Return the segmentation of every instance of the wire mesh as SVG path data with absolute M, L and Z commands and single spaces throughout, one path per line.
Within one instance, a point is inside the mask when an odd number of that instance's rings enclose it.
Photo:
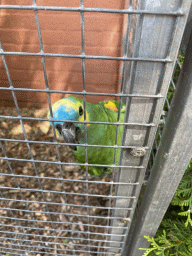
M 9 87 L 0 87 L 1 91 L 11 92 L 16 109 L 1 109 L 0 117 L 2 121 L 3 130 L 0 145 L 0 160 L 2 166 L 0 176 L 1 181 L 0 232 L 0 250 L 2 255 L 115 255 L 122 252 L 129 226 L 127 217 L 133 214 L 138 198 L 138 194 L 131 193 L 126 195 L 117 194 L 117 188 L 131 188 L 141 187 L 142 179 L 130 182 L 119 179 L 118 172 L 123 169 L 138 170 L 144 176 L 146 165 L 141 162 L 137 164 L 125 164 L 120 161 L 119 165 L 115 164 L 116 152 L 118 148 L 125 150 L 137 149 L 137 147 L 124 143 L 120 146 L 117 145 L 118 133 L 118 127 L 124 124 L 125 132 L 131 129 L 145 129 L 148 133 L 157 128 L 160 137 L 162 129 L 152 118 L 149 122 L 132 122 L 126 119 L 124 123 L 120 123 L 120 107 L 118 113 L 117 122 L 97 122 L 97 124 L 116 125 L 115 146 L 95 145 L 87 145 L 87 135 L 85 131 L 85 144 L 75 144 L 85 148 L 86 160 L 84 164 L 86 172 L 80 169 L 81 164 L 75 161 L 67 146 L 75 145 L 58 140 L 54 128 L 49 129 L 49 137 L 35 132 L 37 125 L 49 120 L 45 117 L 34 117 L 34 111 L 29 111 L 25 115 L 25 110 L 19 108 L 16 93 L 22 91 L 46 93 L 51 117 L 49 121 L 54 125 L 50 96 L 51 93 L 73 94 L 83 96 L 84 108 L 84 119 L 83 123 L 86 131 L 88 124 L 95 124 L 86 120 L 86 95 L 117 97 L 121 105 L 125 100 L 127 112 L 129 107 L 129 100 L 136 99 L 143 99 L 150 100 L 154 105 L 165 99 L 161 92 L 137 93 L 125 92 L 125 81 L 126 63 L 157 63 L 165 65 L 171 64 L 175 61 L 169 57 L 155 58 L 127 56 L 128 48 L 122 57 L 85 55 L 84 13 L 113 13 L 126 14 L 128 18 L 125 45 L 127 44 L 130 31 L 130 19 L 131 15 L 147 16 L 152 15 L 180 18 L 186 14 L 181 10 L 165 12 L 167 11 L 134 10 L 131 5 L 126 9 L 119 10 L 115 9 L 85 8 L 82 0 L 79 7 L 38 6 L 35 0 L 31 5 L 1 5 L 0 9 L 27 10 L 34 11 L 39 42 L 40 52 L 36 53 L 30 52 L 16 52 L 4 51 L 0 44 L 0 52 L 9 82 Z M 38 14 L 39 10 L 79 12 L 81 25 L 81 54 L 66 54 L 44 53 L 40 24 Z M 86 74 L 85 63 L 87 59 L 119 60 L 122 65 L 121 85 L 118 93 L 99 93 L 87 92 L 85 78 Z M 82 80 L 83 88 L 82 92 L 54 90 L 50 89 L 47 76 L 45 57 L 56 57 L 81 59 L 82 65 Z M 46 89 L 35 89 L 14 87 L 6 60 L 6 57 L 11 55 L 18 56 L 40 56 L 41 58 Z M 87 153 L 88 147 L 114 148 L 114 160 L 112 165 L 89 164 Z M 88 166 L 111 167 L 113 171 L 110 175 L 100 178 L 92 178 L 88 173 Z M 12 136 L 6 130 L 6 125 L 12 126 L 20 124 L 22 136 L 17 134 Z M 117 205 L 114 200 L 130 200 L 130 204 L 122 206 Z M 150 154 L 151 146 L 146 143 L 141 147 Z M 31 134 L 27 131 L 28 125 L 36 127 Z M 120 215 L 114 213 L 126 212 L 124 218 Z M 166 120 L 163 115 L 162 126 Z M 153 159 L 156 153 L 152 150 Z M 168 99 L 166 107 L 170 107 Z M 171 85 L 175 88 L 173 80 Z M 159 144 L 155 144 L 156 150 Z M 120 233 L 115 232 L 120 229 Z

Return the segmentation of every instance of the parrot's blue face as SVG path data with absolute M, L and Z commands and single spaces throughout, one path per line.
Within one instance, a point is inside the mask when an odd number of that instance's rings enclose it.
M 54 122 L 55 130 L 56 128 L 56 133 L 61 137 L 63 137 L 66 143 L 77 143 L 78 141 L 78 137 L 82 129 L 83 131 L 84 129 L 84 125 L 79 123 L 74 123 L 70 121 L 82 121 L 84 120 L 83 101 L 80 99 L 76 97 L 70 96 L 71 97 L 64 98 L 54 103 L 52 107 L 53 115 L 54 120 L 63 120 L 63 123 L 62 121 Z M 69 146 L 72 150 L 77 150 L 76 146 Z M 50 118 L 50 112 L 48 112 L 48 118 Z
M 53 116 L 54 120 L 61 120 L 65 121 L 69 120 L 74 121 L 74 120 L 78 121 L 78 116 L 79 116 L 77 111 L 72 107 L 69 107 L 63 104 L 63 102 L 61 102 L 58 106 L 58 103 L 55 107 L 54 105 L 52 106 L 53 112 Z M 55 126 L 57 124 L 61 124 L 62 126 L 63 122 L 55 122 Z M 50 118 L 50 113 L 49 116 Z

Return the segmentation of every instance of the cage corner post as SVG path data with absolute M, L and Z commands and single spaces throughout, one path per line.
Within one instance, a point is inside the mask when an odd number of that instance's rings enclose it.
M 132 233 L 131 227 L 133 222 L 135 210 L 140 191 L 144 178 L 145 172 L 162 112 L 174 68 L 175 63 L 190 7 L 191 1 L 183 1 L 180 6 L 180 1 L 175 1 L 173 6 L 171 1 L 166 1 L 166 4 L 163 0 L 151 5 L 149 1 L 143 1 L 139 15 L 139 20 L 136 28 L 134 50 L 131 56 L 132 60 L 127 62 L 124 75 L 124 94 L 128 96 L 126 102 L 126 116 L 125 123 L 127 123 L 122 143 L 130 149 L 123 149 L 121 153 L 120 166 L 127 166 L 127 168 L 120 168 L 118 182 L 127 182 L 127 186 L 121 185 L 117 186 L 115 195 L 121 197 L 127 197 L 127 199 L 116 198 L 114 204 L 113 217 L 123 218 L 121 222 L 114 219 L 111 223 L 111 235 L 109 245 L 115 249 L 110 249 L 108 255 L 115 253 L 122 256 L 135 255 L 142 255 L 143 252 L 137 250 L 137 254 L 127 254 L 126 248 Z M 142 148 L 146 152 L 142 157 L 138 157 L 133 153 Z M 121 241 L 124 241 L 124 247 L 117 251 L 114 247 L 119 247 Z M 136 245 L 132 243 L 133 248 Z
M 171 106 L 160 144 L 151 173 L 146 190 L 143 197 L 143 201 L 140 207 L 138 215 L 135 223 L 132 227 L 132 236 L 128 242 L 128 239 L 123 255 L 130 255 L 134 256 L 142 255 L 143 251 L 140 251 L 139 248 L 149 248 L 149 242 L 144 237 L 144 235 L 150 236 L 154 236 L 169 205 L 189 162 L 192 154 L 192 147 L 191 149 L 192 140 L 191 136 L 192 132 L 192 120 L 191 116 L 192 110 L 192 30 L 191 33 L 186 55 Z M 178 157 L 180 160 L 178 163 Z

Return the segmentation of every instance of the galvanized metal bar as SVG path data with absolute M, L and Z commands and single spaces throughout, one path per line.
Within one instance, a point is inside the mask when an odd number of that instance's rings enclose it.
M 192 30 L 192 3 L 191 6 L 189 13 L 188 19 L 185 30 L 183 36 L 180 48 L 181 51 L 186 51 L 189 40 L 190 34 Z
M 45 193 L 61 194 L 72 195 L 76 196 L 76 195 L 80 196 L 91 197 L 102 197 L 111 199 L 112 198 L 122 198 L 120 199 L 130 198 L 134 199 L 137 197 L 131 196 L 127 196 L 129 197 L 124 196 L 120 196 L 106 195 L 95 194 L 83 193 L 67 192 L 62 191 L 48 190 L 33 189 L 21 188 L 9 187 L 1 186 L 2 191 L 3 189 L 7 190 L 8 189 L 14 191 L 12 190 L 19 191 L 28 191 L 41 192 L 41 191 Z M 87 183 L 86 181 L 83 183 Z
M 0 237 L 0 239 L 6 240 L 21 241 L 26 242 L 30 242 L 29 238 L 28 241 L 27 239 L 25 240 L 26 239 L 20 240 L 22 239 L 17 239 L 5 237 Z M 89 247 L 98 248 L 103 248 L 105 247 L 101 246 L 92 245 Z M 78 244 L 77 246 L 81 247 L 85 247 L 85 244 Z M 53 244 L 53 245 L 57 244 L 60 245 L 60 243 L 49 242 L 49 244 Z M 53 248 L 41 246 L 41 248 L 52 249 L 53 249 Z M 39 243 L 39 241 L 34 241 L 35 243 Z M 107 246 L 106 246 L 106 248 L 111 248 Z M 34 245 L 33 247 L 35 247 Z M 88 248 L 88 245 L 87 246 Z
M 46 212 L 44 211 L 37 211 L 29 210 L 31 211 L 26 210 L 13 208 L 7 207 L 0 207 L 0 210 L 16 211 L 26 212 L 26 213 L 30 212 L 33 213 L 37 213 L 46 214 Z M 115 217 L 107 216 L 108 217 L 103 216 L 91 215 L 89 217 L 95 219 L 117 219 L 121 220 L 123 218 L 119 217 Z M 50 214 L 60 215 L 64 215 L 64 216 L 68 214 L 68 213 L 62 212 L 50 212 Z M 86 214 L 69 214 L 70 215 L 78 217 L 88 217 Z
M 159 94 L 155 95 L 139 94 L 133 94 L 117 93 L 119 94 L 111 93 L 104 93 L 88 92 L 84 91 L 86 92 L 67 91 L 53 90 L 41 89 L 23 88 L 19 88 L 4 87 L 0 87 L 0 90 L 15 91 L 24 91 L 41 92 L 59 93 L 67 94 L 66 93 L 70 94 L 85 95 L 105 96 L 109 96 L 114 97 L 112 96 L 121 97 L 131 97 L 148 98 L 161 98 L 164 97 Z
M 33 248 L 37 248 L 37 245 L 30 246 L 30 245 L 25 244 L 20 247 Z M 87 247 L 94 248 L 104 248 L 106 247 L 98 246 L 94 245 L 90 246 L 87 245 Z M 41 246 L 42 249 L 52 250 L 55 248 L 47 246 L 46 247 L 42 246 Z M 10 240 L 14 241 L 18 241 L 17 239 L 6 238 L 5 241 Z M 85 244 L 77 244 L 77 247 L 85 247 Z M 53 243 L 49 242 L 49 244 L 58 245 L 60 245 L 60 243 Z M 66 249 L 58 249 L 58 251 L 63 251 Z M 17 244 L 12 244 L 13 246 L 17 246 Z M 3 239 L 3 237 L 0 237 L 0 239 Z M 31 240 L 25 240 L 27 242 Z M 21 238 L 19 241 L 22 241 Z M 111 247 L 107 247 L 105 248 L 109 248 Z M 0 244 L 2 244 L 1 241 Z M 38 242 L 37 240 L 36 242 Z
M 37 237 L 39 237 L 39 235 L 34 234 L 30 234 L 25 232 L 26 235 L 30 237 L 32 236 Z M 87 241 L 87 239 L 83 238 L 75 238 L 75 237 L 72 239 L 77 240 Z M 59 236 L 58 239 L 67 239 L 71 240 L 69 239 L 71 238 L 63 236 Z M 55 236 L 44 235 L 43 237 L 46 238 L 55 238 Z M 100 238 L 100 240 L 96 239 L 90 239 L 90 241 L 96 242 L 100 242 L 101 240 Z M 14 232 L 6 231 L 6 233 L 10 235 L 14 234 Z M 42 242 L 38 240 L 33 242 L 37 243 L 35 242 L 39 243 L 43 243 Z M 22 235 L 23 233 L 18 232 L 17 231 L 18 235 Z M 48 242 L 51 244 L 56 244 L 53 242 Z M 0 230 L 0 233 L 2 233 L 5 231 Z M 103 242 L 107 242 L 109 241 L 102 240 Z
M 18 239 L 7 237 L 0 237 L 0 239 L 8 240 L 19 241 L 22 239 Z M 82 238 L 78 239 L 80 238 L 74 238 L 72 239 L 79 240 L 87 241 L 87 239 Z M 38 241 L 33 241 L 33 243 L 40 243 L 40 244 L 43 242 L 36 240 Z M 24 239 L 21 241 L 28 242 L 32 240 Z M 69 240 L 72 238 L 67 237 L 62 237 L 63 240 L 64 238 Z M 51 244 L 55 245 L 57 243 L 53 242 L 49 242 L 49 244 Z M 90 240 L 95 242 L 98 241 L 102 241 L 100 240 L 96 240 L 90 239 Z M 78 244 L 78 246 L 86 246 L 83 244 Z M 93 244 L 93 247 L 101 247 L 99 246 L 94 246 Z M 105 241 L 101 240 L 104 242 L 109 242 L 107 241 L 103 240 Z M 32 234 L 28 234 L 26 235 L 30 235 Z M 44 248 L 43 245 L 42 248 Z M 53 238 L 52 235 L 51 237 Z M 58 244 L 60 244 L 59 242 Z
M 63 206 L 67 205 L 63 203 L 49 202 L 44 202 L 40 201 L 26 200 L 16 199 L 0 198 L 0 201 L 4 200 L 5 201 L 22 202 L 27 202 L 28 204 L 33 203 L 45 204 L 50 205 L 58 205 Z M 86 207 L 98 209 L 109 209 L 113 210 L 111 209 L 128 210 L 126 209 L 132 210 L 132 208 L 118 207 L 108 207 L 96 206 L 92 206 L 88 205 L 90 206 L 75 204 L 67 204 L 68 206 L 79 207 L 86 208 Z
M 87 181 L 83 180 L 69 179 L 59 178 L 49 177 L 43 176 L 45 177 L 40 177 L 40 179 L 49 179 L 55 181 L 53 180 L 59 181 L 61 180 L 70 182 L 74 182 L 85 183 L 85 182 L 98 184 L 111 184 L 111 183 L 115 185 L 129 185 L 134 186 L 139 184 L 138 182 L 134 183 L 117 182 L 111 182 L 99 181 L 89 180 Z M 35 179 L 39 177 L 36 176 L 26 175 L 10 174 L 4 173 L 0 173 L 0 176 L 15 177 L 31 178 L 35 178 Z
M 45 61 L 44 56 L 41 57 L 42 62 L 44 77 L 46 88 L 48 102 L 50 114 L 51 118 L 53 118 L 52 106 L 51 105 L 50 92 L 49 88 L 47 75 Z M 38 15 L 38 11 L 36 9 L 34 10 L 35 14 L 36 23 L 38 34 L 40 48 L 40 52 L 44 53 L 43 49 L 43 45 L 41 33 L 40 24 Z M 58 168 L 60 173 L 61 179 L 62 177 L 62 172 L 63 172 L 61 164 L 59 164 L 61 162 L 60 155 L 58 147 L 58 144 L 56 144 L 56 152 L 58 161 Z M 66 212 L 70 213 L 70 209 L 67 203 L 67 195 L 65 191 L 65 183 L 62 179 L 63 198 L 65 200 L 66 204 Z M 71 237 L 73 237 L 73 228 L 72 223 L 69 217 L 68 216 L 66 217 L 69 223 L 70 223 Z M 57 142 L 55 130 L 53 121 L 52 123 L 52 126 L 54 138 L 54 141 Z M 37 6 L 36 1 L 37 0 L 33 0 L 33 6 Z M 72 240 L 72 244 L 74 250 L 75 248 L 74 243 Z M 73 254 L 74 256 L 74 252 L 73 250 Z M 50 217 L 51 219 L 51 214 Z M 57 242 L 57 237 L 56 240 Z M 50 221 L 52 222 L 52 220 Z M 52 225 L 52 223 L 50 224 Z
M 158 152 L 157 153 L 153 167 L 137 218 L 132 228 L 132 236 L 127 241 L 123 256 L 138 256 L 144 253 L 138 249 L 141 248 L 145 248 L 149 246 L 149 244 L 143 235 L 154 236 L 159 225 L 179 184 L 179 183 L 192 156 L 192 136 L 191 138 L 192 130 L 192 53 L 192 32 L 191 34 L 182 70 L 180 74 L 177 86 L 172 101 L 171 106 L 163 133 Z
M 116 166 L 112 165 L 105 165 L 93 164 L 89 164 L 83 163 L 85 164 L 73 163 L 58 162 L 52 161 L 45 161 L 41 160 L 27 159 L 14 158 L 6 157 L 0 157 L 0 159 L 2 159 L 12 161 L 30 162 L 35 163 L 46 163 L 55 164 L 68 165 L 70 164 L 72 166 L 90 166 L 107 167 L 113 167 L 111 168 L 116 167 L 126 168 L 139 169 L 143 169 L 146 167 L 142 166 L 132 166 L 114 165 Z M 36 177 L 39 178 L 39 177 L 36 173 Z
M 25 244 L 23 245 L 22 246 L 22 247 L 27 248 L 31 248 L 29 252 L 35 251 L 34 250 L 36 247 L 37 249 L 38 250 L 34 252 L 39 253 L 40 253 L 40 252 L 37 247 L 37 245 L 34 245 L 30 247 L 30 245 Z M 72 249 L 65 248 L 67 249 L 57 249 L 59 250 L 57 251 L 62 253 L 63 251 L 72 252 Z M 47 247 L 40 247 L 43 249 L 49 250 L 54 249 L 54 248 L 46 246 Z M 6 246 L 6 245 L 10 245 L 10 243 L 0 242 L 0 244 L 2 244 Z M 82 250 L 75 250 L 75 252 L 86 252 L 88 251 Z M 85 247 L 85 245 L 83 245 L 77 244 L 77 248 L 78 246 L 81 247 L 83 247 L 81 246 Z M 91 247 L 96 248 L 101 248 L 103 247 L 93 246 Z M 16 244 L 12 243 L 11 245 L 13 246 L 17 246 Z M 5 247 L 6 249 L 10 249 L 12 250 L 11 248 L 7 248 Z M 15 250 L 21 250 L 19 249 L 12 249 Z M 59 255 L 64 255 L 62 254 L 56 254 Z M 58 244 L 56 243 L 55 243 L 56 245 Z M 97 253 L 96 251 L 95 253 Z M 52 252 L 51 254 L 53 254 Z
M 165 101 L 178 51 L 182 36 L 184 30 L 191 1 L 184 1 L 180 6 L 180 1 L 178 0 L 173 3 L 171 0 L 165 2 L 164 0 L 156 1 L 152 5 L 150 0 L 141 3 L 141 8 L 147 10 L 160 10 L 165 9 L 169 11 L 177 10 L 181 10 L 185 15 L 181 17 L 177 17 L 141 16 L 138 25 L 136 29 L 137 33 L 135 43 L 135 47 L 134 56 L 145 57 L 168 58 L 174 61 L 171 63 L 147 63 L 137 62 L 127 63 L 127 71 L 125 82 L 126 84 L 124 93 L 145 93 L 149 91 L 153 94 L 157 92 L 164 96 L 164 99 L 153 100 L 151 99 L 139 99 L 129 98 L 127 102 L 126 115 L 126 121 L 145 123 L 149 121 L 155 123 L 156 126 L 148 128 L 147 127 L 132 129 L 125 128 L 125 132 L 123 138 L 123 145 L 132 145 L 140 147 L 147 146 L 152 149 L 153 143 L 162 112 L 163 106 Z M 120 172 L 118 181 L 140 182 L 138 186 L 133 188 L 130 187 L 124 188 L 117 186 L 116 195 L 133 195 L 138 198 L 145 174 L 145 170 L 139 171 L 136 169 L 130 169 L 123 168 Z M 125 164 L 136 166 L 141 164 L 147 168 L 148 160 L 150 155 L 150 151 L 144 152 L 142 157 L 137 156 L 136 151 L 123 149 L 122 151 L 120 164 L 127 165 Z M 127 212 L 124 210 L 114 210 L 113 216 L 122 216 L 126 221 L 120 224 L 115 219 L 110 224 L 114 226 L 119 226 L 119 229 L 112 229 L 112 234 L 123 234 L 123 228 L 126 224 L 129 228 L 134 215 L 134 210 Z M 115 207 L 127 206 L 135 209 L 137 201 L 130 199 L 115 199 Z M 113 236 L 111 239 L 111 245 L 119 248 L 119 243 L 113 243 Z M 121 255 L 123 248 L 121 251 L 112 251 Z M 119 237 L 119 241 L 123 241 L 122 238 Z M 138 256 L 139 254 L 134 254 Z
M 123 9 L 115 9 L 95 8 L 85 8 L 84 6 L 74 7 L 69 7 L 49 6 L 37 6 L 35 4 L 31 5 L 24 5 L 26 6 L 20 5 L 2 5 L 1 4 L 0 9 L 9 9 L 36 10 L 42 10 L 49 11 L 47 10 L 54 11 L 63 11 L 82 12 L 92 12 L 109 13 L 113 13 L 132 14 L 160 15 L 176 16 L 180 16 L 184 15 L 182 11 L 181 10 L 175 11 L 163 11 L 157 12 L 159 11 L 141 10 L 134 10 L 131 8 L 125 10 Z
M 60 229 L 54 228 L 56 229 L 48 228 L 50 229 L 42 228 L 33 228 L 34 230 L 43 231 L 54 231 L 54 233 L 55 233 L 59 232 L 58 233 L 62 231 L 63 232 L 69 232 L 69 230 L 67 229 Z M 2 224 L 4 225 L 0 225 L 0 226 L 5 227 L 11 227 L 18 228 L 21 226 L 13 225 Z M 105 236 L 106 234 L 105 233 L 91 232 L 90 233 L 90 234 L 95 235 Z M 86 234 L 86 231 L 75 231 L 76 234 Z M 23 229 L 30 229 L 31 231 L 31 227 L 26 226 L 22 226 Z M 118 237 L 121 236 L 121 237 L 125 237 L 125 235 L 118 235 Z M 108 234 L 107 235 L 108 236 L 114 236 L 116 235 Z M 51 237 L 58 238 L 56 237 L 60 238 L 57 236 L 53 236 Z
M 171 83 L 173 86 L 175 90 L 176 88 L 175 83 L 174 82 L 172 78 Z
M 96 59 L 111 60 L 115 60 L 122 61 L 120 60 L 128 61 L 132 61 L 151 62 L 159 62 L 168 63 L 173 61 L 171 59 L 167 59 L 161 58 L 163 59 L 143 58 L 131 58 L 125 57 L 127 58 L 121 57 L 104 56 L 86 55 L 77 55 L 63 54 L 47 53 L 41 52 L 37 53 L 23 52 L 9 52 L 7 51 L 2 53 L 0 50 L 0 55 L 13 55 L 30 56 L 49 57 L 58 57 L 71 58 L 90 59 Z
M 89 245 L 87 252 L 89 256 L 90 256 L 90 220 L 89 215 L 90 217 L 89 201 L 89 184 L 90 183 L 86 182 L 86 191 L 87 197 L 86 195 L 87 214 L 87 222 L 88 226 L 87 231 L 88 247 Z M 81 11 L 80 14 L 81 35 L 81 55 L 85 55 L 85 44 L 84 25 L 84 12 Z M 82 58 L 82 91 L 83 93 L 86 92 L 85 70 L 85 60 L 86 59 Z M 86 121 L 87 116 L 86 115 L 86 96 L 87 95 L 83 94 L 83 106 L 84 110 L 83 114 L 84 116 L 84 120 Z M 87 145 L 87 124 L 85 123 L 84 126 L 85 134 L 84 132 L 84 137 L 85 145 Z M 88 164 L 88 154 L 87 147 L 85 147 L 85 163 Z M 86 164 L 86 181 L 88 181 L 89 180 L 88 167 Z M 84 9 L 84 0 L 80 0 L 80 8 L 83 9 Z
M 126 26 L 126 33 L 123 39 L 123 57 L 125 58 L 129 57 L 133 58 L 134 56 L 134 47 L 131 47 L 134 41 L 136 30 L 136 28 L 138 24 L 138 18 L 137 16 L 133 16 L 129 17 L 128 15 L 128 19 L 125 26 Z M 126 232 L 121 228 L 127 222 L 126 218 L 128 211 L 124 210 L 124 213 L 126 212 L 127 213 L 122 215 L 118 210 L 115 214 L 115 210 L 113 210 L 112 216 L 121 216 L 123 221 L 119 222 L 113 219 L 111 222 L 111 226 L 114 226 L 115 225 L 120 228 L 116 231 L 111 227 L 110 231 L 110 234 L 116 233 L 117 234 L 122 234 Z M 121 74 L 121 83 L 122 81 L 121 87 L 122 89 L 121 94 L 122 92 L 125 94 L 127 83 L 126 85 L 127 79 L 126 75 L 127 73 L 127 69 L 129 65 L 133 63 L 132 62 L 127 64 L 124 60 L 122 67 Z M 140 1 L 131 1 L 129 2 L 130 8 L 133 8 L 133 4 L 139 8 Z M 108 252 L 111 252 L 120 253 L 121 249 L 117 249 L 113 248 L 115 249 L 109 249 Z M 110 239 L 111 243 L 109 245 L 115 244 L 113 245 L 118 246 L 120 245 L 117 243 L 114 244 L 114 239 L 113 235 Z M 128 103 L 128 98 L 123 98 L 123 102 L 126 103 L 126 111 L 127 113 Z M 117 194 L 118 188 L 122 188 L 121 186 L 117 187 L 117 185 L 115 189 L 116 189 L 115 194 Z M 128 195 L 127 191 L 127 187 L 124 188 L 126 192 L 123 194 Z M 117 174 L 117 180 L 119 180 L 119 171 Z M 116 205 L 117 201 L 114 200 L 113 204 Z M 118 241 L 122 241 L 122 238 L 119 237 Z M 122 143 L 124 140 L 124 136 L 123 134 Z M 127 38 L 131 37 L 132 39 L 130 40 Z M 130 29 L 130 24 L 132 24 L 132 26 Z M 128 182 L 127 178 L 124 180 Z M 124 132 L 125 130 L 125 125 L 124 127 Z M 126 199 L 123 200 L 126 202 Z
M 49 119 L 38 118 L 26 117 L 10 116 L 6 116 L 0 115 L 0 119 L 1 117 L 3 118 L 10 119 L 21 120 L 19 119 L 24 120 L 28 120 L 45 121 L 50 121 L 54 123 L 55 122 L 56 122 L 56 120 Z M 105 122 L 99 122 L 83 121 L 74 121 L 68 120 L 68 122 L 80 123 L 87 124 L 100 124 L 113 125 L 117 125 L 116 121 L 115 123 Z M 139 126 L 144 126 L 148 127 L 152 126 L 156 126 L 156 124 L 151 123 L 147 124 L 149 123 L 119 123 L 121 122 L 117 123 L 121 125 Z M 64 120 L 57 120 L 58 121 L 61 122 Z
M 34 144 L 38 144 L 53 145 L 73 145 L 85 147 L 89 147 L 106 148 L 116 148 L 114 149 L 123 148 L 130 148 L 128 149 L 134 148 L 138 148 L 135 146 L 118 146 L 116 145 L 112 146 L 96 145 L 80 144 L 63 143 L 59 142 L 54 142 L 38 141 L 32 141 L 28 140 L 28 143 Z M 1 138 L 1 141 L 14 142 L 19 143 L 17 142 L 26 143 L 26 141 L 24 140 L 19 139 L 15 139 Z M 147 150 L 150 148 L 146 147 L 142 147 L 146 150 Z
M 121 109 L 123 100 L 122 97 L 119 97 L 119 107 L 117 117 L 117 121 L 115 121 L 119 124 L 116 127 L 116 133 L 114 149 L 113 164 L 114 165 L 116 164 L 117 146 L 118 139 L 119 133 L 119 126 L 121 113 Z M 131 21 L 131 16 L 128 15 L 128 17 L 126 17 L 127 21 L 126 20 L 127 24 L 126 32 L 124 38 L 124 45 L 127 45 L 129 39 L 131 27 L 129 25 Z M 121 94 L 123 93 L 124 79 L 124 75 L 126 63 L 125 61 L 122 61 L 121 66 L 121 72 L 122 74 L 120 80 L 120 88 L 118 93 Z M 113 188 L 113 183 L 112 183 L 110 187 L 110 193 L 111 197 L 109 200 L 109 204 L 107 205 L 111 206 L 113 201 L 112 202 L 113 196 L 112 198 Z M 111 182 L 112 182 L 115 180 L 116 176 L 117 168 L 113 168 L 112 171 Z M 124 50 L 123 57 L 127 57 L 127 55 L 128 47 L 124 47 Z M 126 5 L 127 9 L 130 8 L 132 8 L 131 1 L 128 5 L 128 3 L 126 0 Z M 111 231 L 112 225 L 109 230 L 109 227 L 106 231 L 106 233 L 111 233 Z M 109 209 L 108 212 L 108 217 L 110 217 L 112 212 Z M 106 248 L 105 250 L 106 254 L 108 250 Z M 109 225 L 109 221 L 108 219 L 107 225 Z M 112 249 L 118 250 L 118 248 L 114 248 Z M 105 239 L 107 240 L 107 235 Z M 106 243 L 105 244 L 106 246 Z
M 40 220 L 33 220 L 20 218 L 10 217 L 4 216 L 0 216 L 0 219 L 9 219 L 16 220 L 20 221 L 33 222 L 33 221 L 39 223 L 37 222 L 42 223 L 52 223 L 50 222 L 57 224 L 72 224 L 69 222 L 64 222 L 60 221 L 62 222 L 56 221 Z M 111 226 L 99 225 L 93 225 L 89 223 L 88 224 L 82 223 L 83 224 L 76 222 L 74 222 L 75 225 L 79 225 L 86 226 L 95 227 L 108 228 Z M 127 229 L 127 227 L 123 227 L 123 229 Z M 115 227 L 111 227 L 114 228 L 119 228 L 117 227 L 113 226 Z M 2 226 L 4 225 L 2 224 L 1 224 Z M 89 240 L 88 238 L 87 240 Z

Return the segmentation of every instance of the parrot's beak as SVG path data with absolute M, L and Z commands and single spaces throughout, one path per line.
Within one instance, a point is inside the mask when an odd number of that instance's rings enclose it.
M 66 143 L 68 143 L 77 144 L 78 142 L 78 136 L 80 132 L 80 128 L 75 126 L 73 123 L 69 122 L 64 122 L 62 126 L 59 124 L 56 125 L 56 128 L 63 137 Z M 77 147 L 75 146 L 69 145 L 70 148 L 75 151 L 77 150 Z

